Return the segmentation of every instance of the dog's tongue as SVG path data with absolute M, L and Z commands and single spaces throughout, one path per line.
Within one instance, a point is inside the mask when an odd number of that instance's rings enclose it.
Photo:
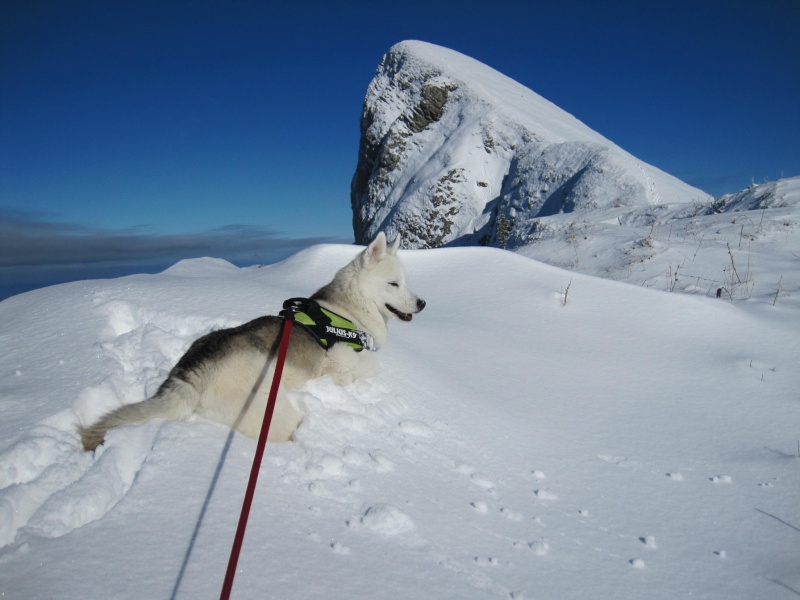
M 400 319 L 404 321 L 412 321 L 412 314 L 408 313 L 404 313 L 398 310 L 392 306 L 388 304 L 385 306 L 396 316 Z

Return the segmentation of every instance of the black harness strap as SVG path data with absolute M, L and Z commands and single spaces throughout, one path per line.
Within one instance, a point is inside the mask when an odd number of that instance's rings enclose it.
M 305 298 L 292 298 L 285 301 L 280 316 L 293 321 L 311 334 L 324 349 L 330 349 L 335 343 L 342 343 L 351 347 L 358 352 L 365 349 L 376 350 L 372 336 L 356 327 L 355 324 L 340 315 L 322 307 L 316 301 Z

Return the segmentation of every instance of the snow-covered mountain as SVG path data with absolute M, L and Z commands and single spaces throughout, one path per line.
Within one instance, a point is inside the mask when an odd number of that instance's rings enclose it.
M 383 58 L 367 91 L 361 121 L 361 144 L 351 194 L 356 242 L 365 243 L 379 231 L 402 234 L 408 248 L 479 244 L 516 250 L 542 237 L 536 220 L 551 215 L 621 207 L 638 208 L 667 203 L 706 203 L 709 195 L 639 160 L 536 93 L 478 61 L 451 50 L 419 41 L 406 41 L 393 46 Z
M 451 50 L 418 41 L 399 42 L 385 55 L 367 91 L 361 123 L 362 135 L 357 168 L 351 188 L 355 239 L 365 244 L 380 230 L 401 234 L 408 248 L 466 245 L 487 245 L 507 249 L 565 269 L 674 292 L 763 299 L 800 290 L 795 257 L 787 240 L 800 224 L 800 177 L 757 185 L 716 199 L 641 161 L 535 93 L 485 65 Z

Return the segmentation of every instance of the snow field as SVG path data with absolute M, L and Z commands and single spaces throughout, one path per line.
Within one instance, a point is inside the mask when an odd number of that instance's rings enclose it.
M 798 319 L 792 302 L 747 310 L 752 304 L 659 292 L 568 272 L 499 250 L 467 248 L 402 253 L 414 288 L 429 304 L 411 323 L 391 323 L 389 345 L 379 353 L 380 376 L 342 389 L 323 378 L 290 396 L 310 411 L 291 444 L 268 444 L 234 589 L 238 598 L 507 598 L 776 597 L 800 586 L 796 570 L 798 509 L 797 398 Z M 159 422 L 112 431 L 96 456 L 79 451 L 74 426 L 109 408 L 150 394 L 193 339 L 212 328 L 228 326 L 277 309 L 284 298 L 311 293 L 355 253 L 353 247 L 321 246 L 263 269 L 239 269 L 214 261 L 188 261 L 162 274 L 51 288 L 0 302 L 0 320 L 14 324 L 0 356 L 4 413 L 0 453 L 0 592 L 11 598 L 157 597 L 190 599 L 219 593 L 256 443 L 211 422 Z M 562 303 L 562 290 L 570 282 L 568 302 Z M 39 365 L 56 365 L 48 377 Z

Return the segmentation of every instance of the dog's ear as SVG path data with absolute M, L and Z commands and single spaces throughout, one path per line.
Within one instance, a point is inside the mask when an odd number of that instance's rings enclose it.
M 387 252 L 387 241 L 384 233 L 380 232 L 373 241 L 368 245 L 363 254 L 364 261 L 366 265 L 377 263 L 385 257 Z
M 401 243 L 400 235 L 397 235 L 391 245 L 390 245 L 388 249 L 388 253 L 393 256 L 396 256 Z

